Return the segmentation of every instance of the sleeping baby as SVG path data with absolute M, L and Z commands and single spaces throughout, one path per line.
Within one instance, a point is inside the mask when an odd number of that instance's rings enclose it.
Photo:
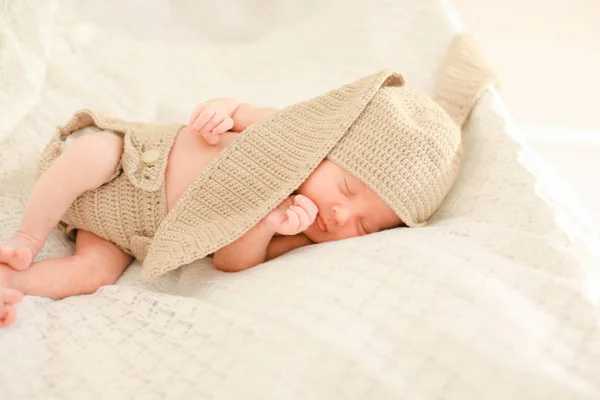
M 0 325 L 11 325 L 16 315 L 14 306 L 24 294 L 56 298 L 92 293 L 101 286 L 113 284 L 134 258 L 143 262 L 142 276 L 147 280 L 211 254 L 217 269 L 233 272 L 250 268 L 302 246 L 364 235 L 400 226 L 419 227 L 436 211 L 456 177 L 461 155 L 461 129 L 431 98 L 405 87 L 401 75 L 385 70 L 315 98 L 281 109 L 259 108 L 230 99 L 217 99 L 198 105 L 186 125 L 164 125 L 129 122 L 85 110 L 77 112 L 67 124 L 59 128 L 40 158 L 38 177 L 24 211 L 20 227 L 11 239 L 0 245 Z M 57 224 L 64 225 L 68 235 L 76 241 L 74 255 L 32 262 Z

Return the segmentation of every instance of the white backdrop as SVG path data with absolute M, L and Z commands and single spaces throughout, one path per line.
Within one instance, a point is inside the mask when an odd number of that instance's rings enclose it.
M 597 399 L 600 395 L 600 334 L 597 309 L 589 302 L 598 265 L 598 238 L 588 231 L 579 207 L 566 195 L 540 159 L 512 139 L 510 117 L 494 89 L 481 99 L 465 131 L 467 154 L 458 181 L 429 227 L 414 229 L 398 229 L 349 240 L 302 248 L 251 270 L 235 274 L 218 273 L 207 258 L 147 284 L 140 282 L 138 263 L 133 264 L 116 284 L 92 294 L 58 301 L 29 296 L 18 306 L 19 318 L 13 327 L 0 331 L 0 385 L 4 399 L 32 398 L 395 399 Z M 246 101 L 278 107 L 312 96 L 387 66 L 403 72 L 409 85 L 431 93 L 438 67 L 455 29 L 444 3 L 433 0 L 295 2 L 287 1 L 203 2 L 201 7 L 183 1 L 130 3 L 25 0 L 3 4 L 0 57 L 0 126 L 5 136 L 0 146 L 0 240 L 13 233 L 32 183 L 36 156 L 58 123 L 64 122 L 76 108 L 87 107 L 125 118 L 149 121 L 184 121 L 197 102 L 215 96 L 234 96 Z M 69 254 L 72 248 L 61 231 L 54 233 L 43 251 L 43 257 Z

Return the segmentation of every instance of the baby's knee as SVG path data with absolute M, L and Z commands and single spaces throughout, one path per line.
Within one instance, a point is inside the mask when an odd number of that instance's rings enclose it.
M 97 187 L 111 179 L 119 167 L 123 150 L 123 140 L 121 136 L 115 133 L 108 131 L 101 131 L 94 133 L 79 137 L 66 149 L 63 155 L 65 162 L 80 171 L 83 180 L 82 184 L 87 189 L 92 189 Z
M 123 138 L 119 134 L 109 131 L 97 131 L 99 132 L 78 137 L 69 147 L 66 151 L 80 156 L 81 161 L 90 164 L 113 164 L 119 161 L 121 157 L 123 149 Z

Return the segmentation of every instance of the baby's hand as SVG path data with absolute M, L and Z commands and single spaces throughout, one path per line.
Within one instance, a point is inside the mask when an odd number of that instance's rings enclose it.
M 295 235 L 302 232 L 308 228 L 314 221 L 318 212 L 318 208 L 308 197 L 301 195 L 297 195 L 289 197 L 265 217 L 263 221 L 268 230 L 284 235 Z
M 189 122 L 190 131 L 195 134 L 203 137 L 204 140 L 208 143 L 214 145 L 219 142 L 221 134 L 231 129 L 234 125 L 234 121 L 226 111 L 221 107 L 208 103 L 202 103 L 196 107 L 191 116 Z

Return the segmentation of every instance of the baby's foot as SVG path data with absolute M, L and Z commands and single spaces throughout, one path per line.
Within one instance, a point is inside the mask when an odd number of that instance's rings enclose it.
M 43 245 L 40 241 L 28 235 L 18 232 L 10 239 L 4 243 L 0 244 L 0 265 L 5 264 L 16 270 L 23 270 L 29 267 L 34 257 L 41 249 Z
M 10 273 L 14 273 L 8 267 L 0 265 L 0 327 L 10 326 L 14 321 L 16 317 L 16 312 L 14 305 L 20 302 L 23 298 L 23 294 L 17 290 L 8 288 L 8 278 Z

